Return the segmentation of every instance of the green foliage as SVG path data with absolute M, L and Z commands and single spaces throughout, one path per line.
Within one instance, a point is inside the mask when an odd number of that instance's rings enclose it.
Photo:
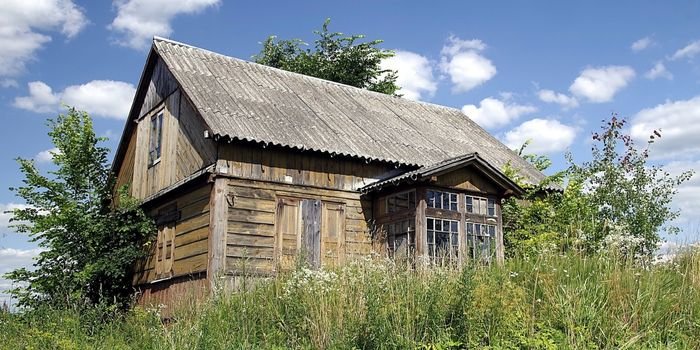
M 319 37 L 315 41 L 315 50 L 301 48 L 307 44 L 298 39 L 288 40 L 277 40 L 275 36 L 268 37 L 263 43 L 263 47 L 259 53 L 253 57 L 256 62 L 273 67 L 357 87 L 387 94 L 394 95 L 399 88 L 396 84 L 397 75 L 395 71 L 380 68 L 382 60 L 394 56 L 393 52 L 379 48 L 380 40 L 375 40 L 364 42 L 359 42 L 365 35 L 353 35 L 347 36 L 339 32 L 328 32 L 329 18 L 324 23 L 321 30 L 313 31 Z
M 660 239 L 660 231 L 665 230 L 671 234 L 679 230 L 668 223 L 680 214 L 669 207 L 679 185 L 688 180 L 693 173 L 689 171 L 673 177 L 660 167 L 649 163 L 650 145 L 662 135 L 657 130 L 650 137 L 644 149 L 639 149 L 630 136 L 623 133 L 625 122 L 614 115 L 609 121 L 604 121 L 601 132 L 593 134 L 592 156 L 590 161 L 577 165 L 568 154 L 569 166 L 567 170 L 549 177 L 539 185 L 525 184 L 515 170 L 508 166 L 504 169 L 506 174 L 520 183 L 527 190 L 523 200 L 513 198 L 506 200 L 503 206 L 505 250 L 509 256 L 520 255 L 534 256 L 547 251 L 565 251 L 574 249 L 592 253 L 602 250 L 612 249 L 621 254 L 621 258 L 633 257 L 648 258 L 655 252 Z M 520 155 L 540 170 L 545 170 L 552 164 L 547 157 L 525 154 L 526 143 L 520 150 Z M 563 192 L 551 189 L 553 186 L 563 188 Z
M 173 322 L 164 327 L 160 322 L 159 309 L 146 310 L 138 308 L 125 315 L 91 328 L 86 326 L 86 315 L 73 309 L 42 308 L 39 314 L 18 315 L 0 314 L 0 343 L 7 348 L 153 349 L 457 349 L 463 348 L 507 349 L 695 349 L 700 347 L 700 254 L 696 249 L 681 254 L 675 262 L 644 267 L 631 263 L 622 263 L 604 254 L 589 255 L 573 254 L 543 256 L 537 259 L 514 258 L 507 261 L 504 266 L 451 268 L 412 269 L 399 266 L 388 260 L 362 260 L 331 270 L 309 270 L 304 268 L 267 280 L 244 277 L 249 288 L 195 303 L 189 297 L 179 309 L 171 310 Z
M 91 119 L 86 113 L 70 108 L 67 113 L 47 122 L 50 129 L 49 135 L 58 151 L 53 154 L 54 169 L 44 176 L 30 159 L 17 159 L 25 178 L 22 186 L 10 189 L 26 202 L 27 208 L 14 210 L 13 217 L 14 226 L 18 232 L 27 233 L 43 250 L 38 257 L 33 271 L 23 268 L 10 272 L 6 277 L 19 283 L 20 287 L 11 292 L 18 297 L 20 305 L 34 307 L 49 305 L 57 306 L 106 304 L 121 307 L 125 306 L 131 293 L 130 272 L 135 260 L 144 254 L 142 244 L 154 230 L 151 221 L 139 208 L 136 202 L 128 197 L 124 188 L 115 193 L 121 199 L 115 201 L 113 190 L 113 181 L 107 161 L 108 149 L 98 145 L 104 140 L 95 135 Z

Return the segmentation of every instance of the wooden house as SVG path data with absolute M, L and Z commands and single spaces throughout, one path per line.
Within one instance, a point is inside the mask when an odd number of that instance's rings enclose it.
M 252 63 L 165 39 L 154 38 L 113 164 L 119 186 L 129 184 L 131 193 L 156 220 L 158 232 L 147 259 L 137 265 L 133 284 L 143 291 L 142 302 L 167 303 L 188 290 L 206 291 L 219 280 L 244 273 L 267 276 L 291 267 L 300 255 L 314 267 L 334 265 L 373 253 L 384 255 L 409 254 L 428 262 L 437 259 L 460 261 L 466 259 L 503 260 L 500 199 L 521 193 L 521 189 L 500 171 L 508 163 L 530 182 L 538 182 L 545 176 L 458 110 L 427 103 L 411 101 Z

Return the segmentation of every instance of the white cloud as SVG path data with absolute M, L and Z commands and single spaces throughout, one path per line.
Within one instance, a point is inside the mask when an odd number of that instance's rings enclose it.
M 661 137 L 655 140 L 651 155 L 656 158 L 671 158 L 679 156 L 687 158 L 700 154 L 700 144 L 697 140 L 700 133 L 700 95 L 688 100 L 667 101 L 654 107 L 641 110 L 631 120 L 631 134 L 635 139 L 644 141 L 656 130 L 661 129 Z
M 88 21 L 85 17 L 82 10 L 70 0 L 48 0 L 38 1 L 16 0 L 2 0 L 0 4 L 0 48 L 0 76 L 16 76 L 25 70 L 27 62 L 35 58 L 35 53 L 45 44 L 52 40 L 51 36 L 46 34 L 54 31 L 58 31 L 69 39 L 74 37 L 87 25 Z
M 520 105 L 507 101 L 503 101 L 490 97 L 482 99 L 479 106 L 473 105 L 466 105 L 462 107 L 462 112 L 478 124 L 485 128 L 490 128 L 502 126 L 507 124 L 523 115 L 535 112 L 538 109 L 529 105 Z
M 562 151 L 571 145 L 576 135 L 576 128 L 563 124 L 556 120 L 535 118 L 524 123 L 506 133 L 503 138 L 506 145 L 511 148 L 515 149 L 521 147 L 527 140 L 531 141 L 527 149 L 531 153 L 550 153 Z
M 544 102 L 551 103 L 555 103 L 561 105 L 563 109 L 568 109 L 575 108 L 579 105 L 577 99 L 571 96 L 553 91 L 552 90 L 542 89 L 537 92 L 539 99 Z
M 135 87 L 129 83 L 107 80 L 94 80 L 84 84 L 68 86 L 61 92 L 54 92 L 50 86 L 40 81 L 29 83 L 29 96 L 17 97 L 14 102 L 15 107 L 39 113 L 52 113 L 60 110 L 60 102 L 87 112 L 92 115 L 120 119 L 126 119 L 135 91 Z
M 589 68 L 582 71 L 572 84 L 569 89 L 575 96 L 586 99 L 590 102 L 597 103 L 607 102 L 611 101 L 617 92 L 627 86 L 630 81 L 635 77 L 635 72 L 630 66 L 602 66 L 604 67 Z
M 433 68 L 429 60 L 424 56 L 408 51 L 396 50 L 394 56 L 382 61 L 382 69 L 396 70 L 398 73 L 397 85 L 401 87 L 400 93 L 407 99 L 416 100 L 420 100 L 425 96 L 432 97 L 437 89 L 437 83 L 433 75 Z
M 649 47 L 654 44 L 654 42 L 652 38 L 647 36 L 636 41 L 631 45 L 631 49 L 636 52 L 638 52 L 648 48 Z
M 650 70 L 645 73 L 645 77 L 648 79 L 653 80 L 660 78 L 664 78 L 669 80 L 673 79 L 673 75 L 668 71 L 663 63 L 664 62 L 658 61 Z
M 52 161 L 55 154 L 59 154 L 61 153 L 59 149 L 54 147 L 54 148 L 49 149 L 41 151 L 35 155 L 33 159 L 38 163 L 47 163 Z
M 447 41 L 441 52 L 442 56 L 440 65 L 442 72 L 449 76 L 453 85 L 453 91 L 458 92 L 466 92 L 482 84 L 496 76 L 497 70 L 490 60 L 480 54 L 487 46 L 480 40 L 463 40 L 454 36 L 450 36 Z
M 27 249 L 5 248 L 0 248 L 0 303 L 4 302 L 9 299 L 9 295 L 5 292 L 13 287 L 12 282 L 9 280 L 3 278 L 4 274 L 8 273 L 18 268 L 24 267 L 32 271 L 35 260 L 34 259 L 43 250 L 39 248 Z
M 686 171 L 691 170 L 695 172 L 690 180 L 680 185 L 672 203 L 672 207 L 680 211 L 680 217 L 674 221 L 677 224 L 687 224 L 697 220 L 697 214 L 700 209 L 700 160 L 692 161 L 673 161 L 666 164 L 663 168 L 673 176 L 677 176 Z M 698 237 L 688 237 L 691 238 L 698 239 Z M 688 233 L 692 234 L 693 232 Z
M 688 44 L 688 45 L 678 50 L 671 56 L 671 60 L 686 59 L 691 59 L 699 53 L 700 53 L 700 40 L 698 40 Z
M 38 113 L 50 113 L 57 110 L 60 100 L 59 95 L 55 94 L 50 86 L 40 81 L 36 81 L 28 83 L 29 95 L 30 96 L 16 97 L 13 105 L 18 108 L 32 111 Z
M 169 0 L 114 0 L 113 2 L 118 14 L 108 28 L 122 34 L 123 38 L 119 40 L 119 44 L 139 50 L 147 47 L 153 35 L 168 36 L 172 33 L 171 21 L 179 14 L 191 14 L 200 12 L 212 6 L 220 4 L 221 0 L 181 0 L 177 1 Z
M 9 227 L 11 223 L 10 221 L 13 216 L 11 212 L 15 209 L 25 209 L 30 207 L 26 204 L 8 203 L 0 203 L 0 235 L 5 234 L 11 229 Z

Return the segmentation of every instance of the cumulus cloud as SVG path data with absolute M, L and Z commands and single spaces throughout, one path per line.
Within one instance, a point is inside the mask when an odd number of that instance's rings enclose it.
M 636 52 L 638 52 L 644 50 L 648 48 L 652 45 L 654 44 L 654 42 L 652 38 L 647 36 L 636 41 L 631 45 L 631 49 Z
M 697 40 L 676 51 L 671 57 L 670 60 L 687 59 L 691 59 L 697 55 L 700 51 L 700 40 Z
M 559 105 L 566 110 L 568 109 L 575 108 L 579 105 L 577 99 L 571 96 L 553 91 L 552 90 L 542 89 L 537 92 L 538 97 L 541 101 L 549 103 L 555 103 Z
M 122 35 L 118 42 L 122 45 L 140 50 L 148 46 L 150 40 L 154 35 L 169 36 L 172 32 L 171 22 L 177 15 L 198 13 L 210 7 L 220 4 L 221 0 L 182 0 L 178 1 L 166 0 L 114 0 L 114 5 L 117 10 L 117 15 L 108 28 Z
M 687 158 L 700 155 L 700 143 L 697 142 L 697 138 L 700 133 L 700 102 L 700 95 L 688 100 L 667 101 L 654 107 L 641 110 L 631 120 L 630 127 L 631 135 L 637 140 L 646 140 L 655 130 L 660 129 L 662 137 L 656 140 L 653 146 L 652 156 L 656 158 L 672 158 L 680 156 Z
M 52 113 L 59 110 L 61 102 L 87 112 L 92 115 L 120 119 L 126 119 L 136 88 L 131 84 L 119 81 L 103 80 L 94 80 L 84 84 L 69 86 L 60 92 L 54 92 L 50 86 L 40 81 L 28 83 L 29 95 L 15 98 L 14 103 L 15 107 L 39 113 Z
M 690 170 L 695 171 L 690 180 L 680 185 L 672 203 L 673 208 L 680 210 L 680 217 L 676 220 L 676 224 L 691 223 L 697 220 L 697 214 L 700 209 L 700 160 L 684 160 L 680 161 L 673 161 L 664 165 L 664 169 L 673 176 L 677 176 L 686 171 Z
M 396 70 L 398 74 L 397 84 L 401 87 L 400 93 L 406 98 L 412 100 L 419 100 L 425 97 L 432 97 L 437 89 L 437 83 L 433 75 L 433 68 L 429 60 L 424 56 L 408 51 L 396 50 L 394 56 L 382 61 L 382 69 Z
M 489 97 L 482 100 L 479 106 L 473 105 L 466 105 L 462 107 L 462 112 L 478 124 L 485 128 L 492 128 L 502 126 L 507 124 L 523 115 L 535 112 L 537 108 L 530 105 L 521 105 L 509 102 L 508 99 L 504 101 Z
M 664 78 L 669 80 L 673 79 L 673 75 L 668 71 L 663 63 L 664 62 L 657 62 L 650 70 L 646 72 L 644 76 L 648 79 L 653 80 L 660 78 Z
M 67 38 L 72 38 L 76 35 L 87 25 L 88 21 L 83 12 L 72 0 L 49 0 L 37 1 L 15 0 L 2 0 L 0 4 L 0 48 L 0 76 L 15 76 L 24 71 L 27 63 L 35 57 L 36 52 L 52 39 L 49 33 L 58 31 Z
M 11 220 L 13 216 L 12 211 L 15 209 L 25 209 L 30 207 L 26 204 L 8 203 L 0 203 L 0 235 L 7 233 L 10 229 L 9 227 L 11 223 Z
M 590 102 L 597 103 L 608 102 L 612 100 L 616 93 L 628 85 L 628 84 L 635 76 L 635 72 L 630 66 L 602 66 L 604 67 L 589 68 L 582 71 L 572 84 L 569 89 L 576 97 L 584 98 Z
M 480 85 L 493 78 L 497 72 L 496 68 L 491 61 L 482 55 L 482 51 L 486 50 L 486 44 L 477 39 L 471 40 L 463 40 L 454 36 L 450 36 L 441 51 L 441 61 L 440 65 L 441 71 L 449 76 L 453 86 L 453 91 L 458 92 L 466 92 Z
M 503 140 L 508 147 L 515 149 L 520 147 L 529 140 L 531 142 L 528 147 L 528 152 L 539 153 L 550 153 L 563 151 L 572 144 L 576 134 L 576 128 L 563 124 L 556 120 L 536 118 L 525 122 L 513 129 L 505 133 Z
M 54 155 L 56 154 L 60 154 L 61 153 L 59 149 L 54 147 L 54 148 L 49 149 L 41 151 L 34 156 L 34 161 L 38 163 L 47 163 L 52 161 Z
M 22 268 L 23 267 L 31 270 L 34 263 L 34 259 L 42 250 L 39 248 L 26 249 L 6 248 L 0 248 L 0 303 L 9 299 L 9 295 L 6 292 L 13 287 L 13 286 L 11 281 L 3 278 L 4 274 L 8 273 L 18 268 Z

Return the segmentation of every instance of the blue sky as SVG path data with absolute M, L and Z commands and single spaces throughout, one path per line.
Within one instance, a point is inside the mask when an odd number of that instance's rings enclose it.
M 61 102 L 78 106 L 94 115 L 97 133 L 109 137 L 108 147 L 116 146 L 153 35 L 159 35 L 246 60 L 259 51 L 261 41 L 271 34 L 313 42 L 313 33 L 328 16 L 332 19 L 331 30 L 364 34 L 371 39 L 384 39 L 383 47 L 396 50 L 397 56 L 384 64 L 398 70 L 405 97 L 460 108 L 504 142 L 515 146 L 532 137 L 532 150 L 552 156 L 555 170 L 564 167 L 563 153 L 571 150 L 576 160 L 587 160 L 590 135 L 613 111 L 628 119 L 630 133 L 640 139 L 659 127 L 664 135 L 652 150 L 655 160 L 674 173 L 700 166 L 700 104 L 700 1 L 588 1 L 584 2 L 542 1 L 456 1 L 442 2 L 358 1 L 338 3 L 328 1 L 280 2 L 238 2 L 218 0 L 124 0 L 104 1 L 52 0 L 34 1 L 6 0 L 0 3 L 0 114 L 4 127 L 0 129 L 0 185 L 0 211 L 22 204 L 7 188 L 22 181 L 14 157 L 35 158 L 42 168 L 48 167 L 51 146 L 44 121 L 59 112 Z M 24 237 L 7 228 L 8 215 L 0 214 L 0 273 L 29 263 L 37 248 Z M 700 179 L 696 176 L 683 186 L 673 205 L 684 210 L 678 223 L 686 232 L 671 240 L 680 242 L 698 239 L 696 212 L 700 209 Z M 0 290 L 7 282 L 0 280 Z

